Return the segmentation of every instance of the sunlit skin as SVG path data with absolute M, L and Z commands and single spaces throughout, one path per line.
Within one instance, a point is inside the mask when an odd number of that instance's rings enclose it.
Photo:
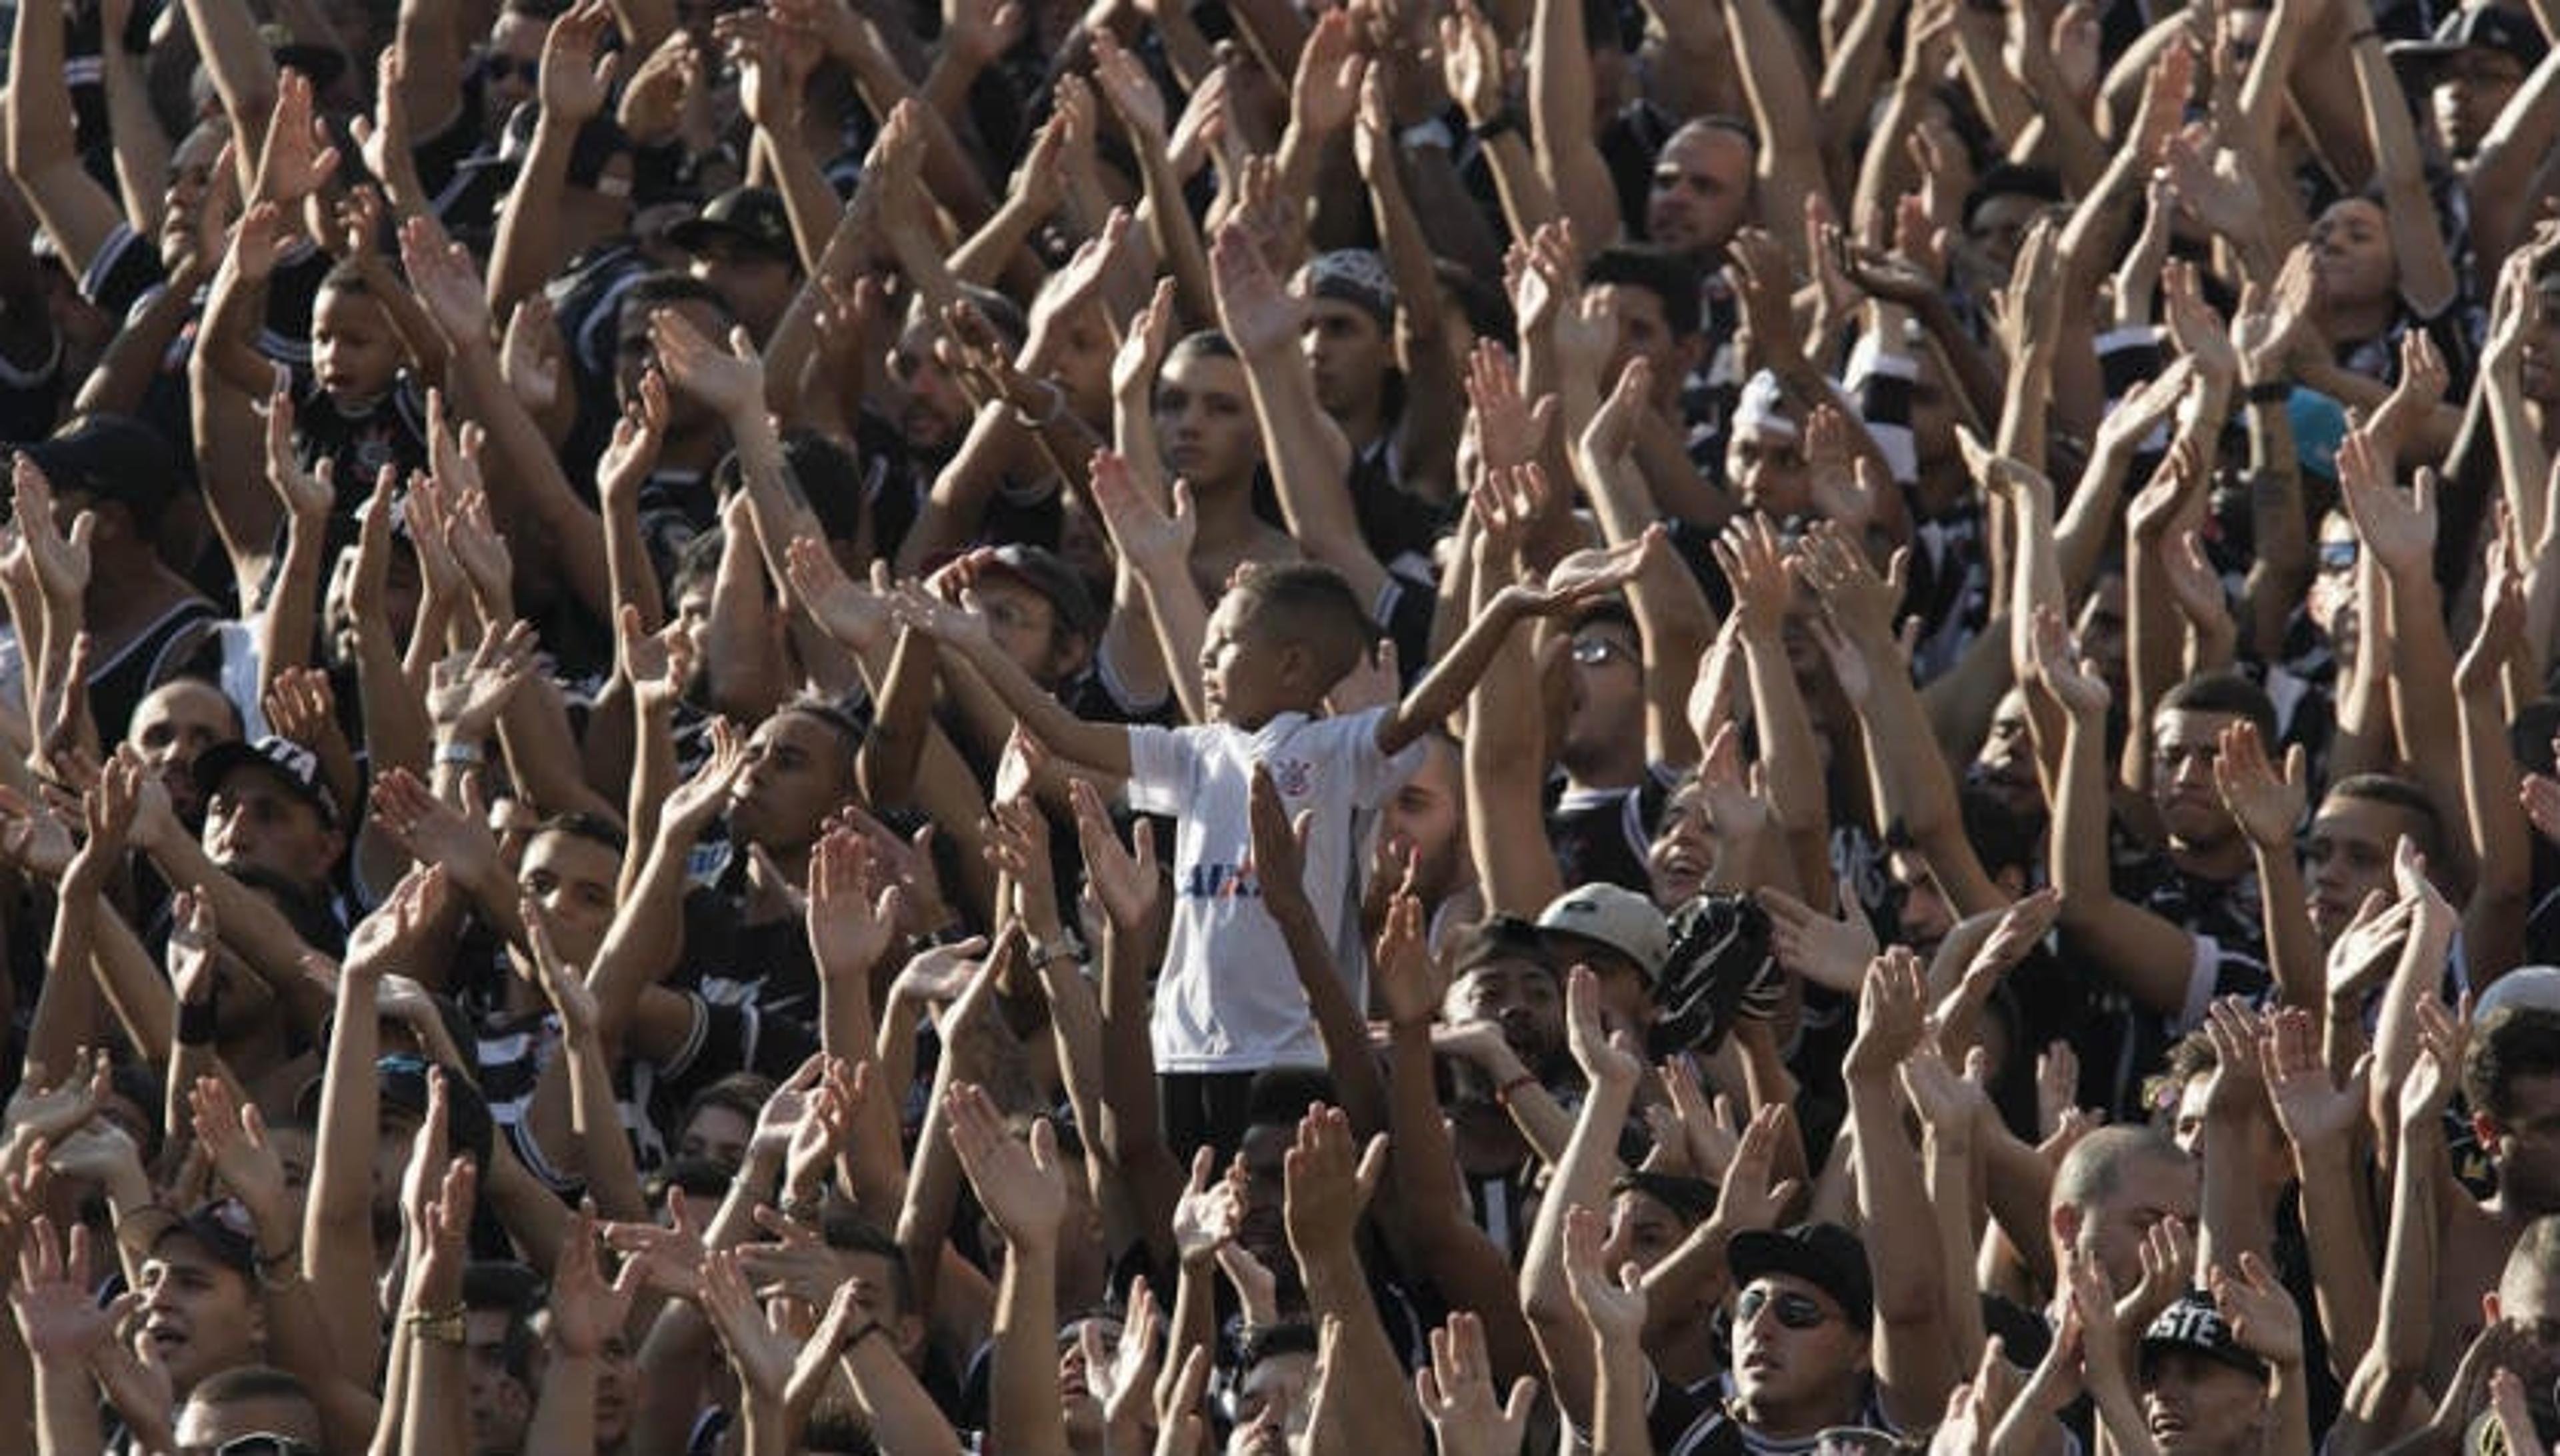
M 2310 241 L 2314 250 L 2316 297 L 2320 321 L 2334 344 L 2373 338 L 2383 331 L 2397 307 L 2397 266 L 2387 217 L 2380 205 L 2362 198 L 2346 198 L 2332 204 L 2312 227 Z
M 205 805 L 192 771 L 196 759 L 208 748 L 240 738 L 243 729 L 238 712 L 217 687 L 200 679 L 187 678 L 171 681 L 152 691 L 138 705 L 127 734 L 162 784 L 182 822 L 200 827 Z
M 2251 1456 L 2262 1448 L 2270 1415 L 2269 1386 L 2265 1379 L 2197 1351 L 2174 1347 L 2146 1352 L 2143 1364 L 2142 1395 L 2145 1418 L 2158 1448 L 2171 1456 Z
M 1728 243 L 1750 214 L 1754 160 L 1750 143 L 1731 129 L 1691 123 L 1680 128 L 1666 142 L 1656 161 L 1646 209 L 1647 237 L 1656 244 L 1679 249 L 1719 249 Z
M 2525 80 L 2526 69 L 2520 58 L 2490 47 L 2470 47 L 2439 62 L 2429 93 L 2429 115 L 2437 141 L 2454 159 L 2463 160 L 2474 156 Z
M 2193 1160 L 2180 1152 L 2136 1152 L 2123 1159 L 2114 1190 L 2088 1209 L 2058 1204 L 2051 1213 L 2055 1237 L 2080 1257 L 2096 1260 L 2115 1288 L 2130 1289 L 2141 1281 L 2141 1249 L 2153 1226 L 2172 1215 L 2193 1228 L 2200 1200 L 2200 1172 Z
M 209 856 L 227 869 L 253 868 L 300 887 L 316 888 L 325 882 L 344 844 L 340 835 L 306 799 L 268 768 L 245 764 L 225 775 L 208 800 L 202 842 Z
M 311 333 L 314 378 L 336 405 L 351 411 L 369 407 L 391 391 L 405 358 L 386 308 L 379 300 L 359 290 L 327 286 L 320 291 L 315 302 Z
M 1372 425 L 1380 412 L 1389 369 L 1393 365 L 1392 340 L 1375 316 L 1360 306 L 1320 295 L 1310 300 L 1301 338 L 1321 406 L 1340 423 Z
M 760 845 L 773 853 L 800 852 L 814 842 L 825 818 L 843 802 L 851 785 L 850 749 L 835 727 L 808 713 L 785 711 L 763 721 L 749 740 L 747 765 L 731 789 L 726 823 L 738 843 Z
M 1261 443 L 1241 362 L 1200 350 L 1178 351 L 1163 366 L 1154 396 L 1154 422 L 1164 463 L 1175 476 L 1189 480 L 1197 492 L 1207 492 L 1248 487 L 1253 469 L 1261 457 Z
M 262 1297 L 242 1272 L 220 1261 L 191 1232 L 175 1231 L 163 1235 L 141 1267 L 136 1340 L 165 1366 L 174 1390 L 182 1395 L 199 1381 L 220 1371 L 255 1360 L 263 1344 L 265 1333 Z
M 2241 720 L 2237 715 L 2165 708 L 2156 717 L 2152 796 L 2170 838 L 2172 854 L 2209 855 L 2234 843 L 2240 831 L 2222 802 L 2214 777 L 2220 731 Z
M 2332 792 L 2321 802 L 2303 845 L 2303 868 L 2310 917 L 2324 950 L 2342 934 L 2367 894 L 2377 890 L 2396 898 L 2393 863 L 2398 841 L 2404 834 L 2426 839 L 2426 828 L 2409 808 L 2378 799 Z
M 1866 1334 L 1853 1326 L 1837 1300 L 1818 1286 L 1798 1276 L 1775 1272 L 1761 1275 L 1737 1293 L 1736 1314 L 1732 1324 L 1730 1369 L 1739 1406 L 1753 1426 L 1772 1439 L 1807 1435 L 1826 1426 L 1855 1423 L 1863 1383 L 1853 1376 L 1867 1368 L 1870 1347 Z M 1811 1329 L 1790 1328 L 1780 1317 L 1783 1296 L 1811 1300 L 1823 1318 Z M 1739 1311 L 1745 1301 L 1758 1306 L 1747 1319 Z

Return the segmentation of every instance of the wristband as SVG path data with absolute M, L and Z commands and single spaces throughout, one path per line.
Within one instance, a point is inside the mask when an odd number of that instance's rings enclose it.
M 218 1040 L 218 1003 L 216 998 L 209 997 L 201 1002 L 181 1002 L 177 1010 L 175 1037 L 177 1045 L 187 1047 L 209 1047 Z
M 2277 378 L 2249 385 L 2244 392 L 2247 403 L 2262 404 L 2281 404 L 2289 402 L 2293 392 L 2293 386 L 2289 379 Z
M 1537 1083 L 1537 1077 L 1532 1073 L 1524 1072 L 1499 1084 L 1494 1095 L 1496 1103 L 1507 1108 L 1511 1105 L 1513 1094 L 1524 1088 Z
M 435 747 L 434 761 L 440 765 L 480 766 L 485 763 L 485 753 L 478 743 L 456 739 L 442 742 Z
M 1490 142 L 1506 132 L 1523 132 L 1521 117 L 1517 107 L 1507 103 L 1493 115 L 1482 121 L 1471 124 L 1470 132 L 1480 142 Z
M 863 1325 L 846 1335 L 838 1348 L 841 1353 L 850 1353 L 866 1339 L 881 1332 L 881 1323 L 876 1319 L 866 1321 Z

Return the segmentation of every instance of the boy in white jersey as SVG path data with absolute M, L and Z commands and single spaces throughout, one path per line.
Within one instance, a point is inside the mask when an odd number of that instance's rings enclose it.
M 1638 566 L 1645 540 L 1560 565 L 1547 588 L 1513 585 L 1497 593 L 1425 679 L 1402 702 L 1339 718 L 1319 718 L 1325 696 L 1374 643 L 1375 627 L 1340 573 L 1311 564 L 1247 568 L 1230 586 L 1207 623 L 1201 655 L 1202 697 L 1213 722 L 1180 728 L 1088 723 L 1073 716 L 997 650 L 980 621 L 948 604 L 909 595 L 900 618 L 961 653 L 1051 751 L 1127 782 L 1131 807 L 1177 817 L 1174 923 L 1150 1024 L 1170 1142 L 1184 1158 L 1241 1103 L 1252 1072 L 1278 1065 L 1322 1066 L 1323 1050 L 1278 927 L 1264 908 L 1248 852 L 1250 776 L 1256 763 L 1267 766 L 1292 818 L 1311 813 L 1304 860 L 1310 895 L 1360 1005 L 1353 814 L 1378 805 L 1420 763 L 1420 737 L 1458 706 L 1513 626 L 1533 615 L 1552 615 L 1621 584 Z

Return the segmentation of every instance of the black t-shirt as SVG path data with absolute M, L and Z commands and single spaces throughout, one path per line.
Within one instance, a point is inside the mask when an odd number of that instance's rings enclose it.
M 1564 884 L 1567 888 L 1594 883 L 1614 884 L 1644 895 L 1652 893 L 1648 854 L 1675 781 L 1673 770 L 1654 764 L 1637 784 L 1620 788 L 1567 790 L 1560 778 L 1550 782 L 1546 791 L 1546 827 Z

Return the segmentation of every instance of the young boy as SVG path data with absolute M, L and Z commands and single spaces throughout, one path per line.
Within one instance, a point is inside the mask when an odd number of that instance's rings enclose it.
M 1552 616 L 1622 583 L 1636 569 L 1647 543 L 1642 541 L 1561 564 L 1545 587 L 1505 587 L 1403 702 L 1339 718 L 1318 718 L 1325 697 L 1376 639 L 1376 629 L 1344 577 L 1328 567 L 1302 564 L 1247 568 L 1226 591 L 1207 623 L 1200 664 L 1209 724 L 1178 728 L 1088 723 L 1038 687 L 991 639 L 981 619 L 918 592 L 900 598 L 900 619 L 963 655 L 1051 751 L 1127 782 L 1132 808 L 1177 816 L 1173 929 L 1154 1003 L 1150 1038 L 1164 1085 L 1167 1135 L 1181 1157 L 1234 1121 L 1253 1073 L 1274 1066 L 1322 1066 L 1325 1055 L 1278 927 L 1264 908 L 1248 850 L 1250 777 L 1256 763 L 1267 767 L 1292 818 L 1312 810 L 1304 855 L 1309 892 L 1360 1005 L 1357 917 L 1353 813 L 1376 807 L 1420 762 L 1422 736 L 1457 707 L 1515 624 L 1530 616 Z

